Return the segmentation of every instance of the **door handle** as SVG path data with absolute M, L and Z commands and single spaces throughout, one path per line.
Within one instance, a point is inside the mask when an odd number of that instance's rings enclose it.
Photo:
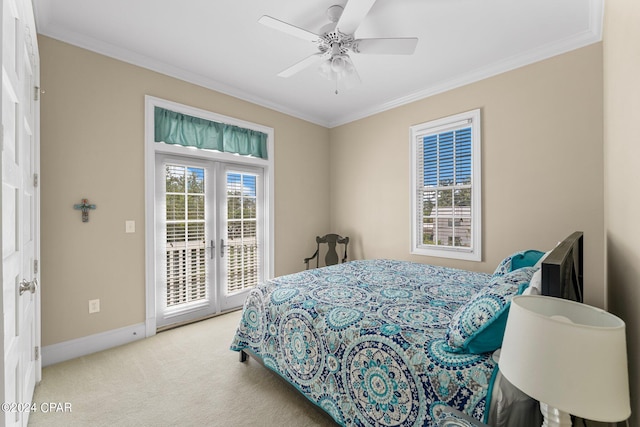
M 35 277 L 32 281 L 28 281 L 24 279 L 20 282 L 19 289 L 19 294 L 22 295 L 25 291 L 30 291 L 32 294 L 36 292 L 36 287 L 37 289 L 38 281 Z
M 224 257 L 224 250 L 225 248 L 224 239 L 221 239 L 220 247 L 220 251 L 221 257 Z
M 210 240 L 210 245 L 207 249 L 211 250 L 210 251 L 210 259 L 213 259 L 214 257 L 215 248 L 214 241 L 212 240 Z

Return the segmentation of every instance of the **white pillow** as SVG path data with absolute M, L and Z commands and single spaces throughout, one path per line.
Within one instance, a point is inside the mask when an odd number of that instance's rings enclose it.
M 530 281 L 529 287 L 523 292 L 523 295 L 542 295 L 541 284 L 541 271 L 539 268 L 533 275 Z

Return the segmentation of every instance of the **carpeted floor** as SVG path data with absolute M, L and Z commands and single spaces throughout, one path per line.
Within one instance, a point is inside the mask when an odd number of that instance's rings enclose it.
M 39 409 L 44 402 L 60 404 L 57 409 L 71 408 L 70 412 L 43 412 L 39 410 L 31 415 L 29 426 L 277 426 L 335 426 L 331 419 L 266 368 L 251 359 L 246 363 L 238 363 L 238 354 L 228 349 L 240 317 L 239 311 L 164 332 L 152 337 L 113 349 L 43 368 L 43 380 L 36 388 L 34 401 Z

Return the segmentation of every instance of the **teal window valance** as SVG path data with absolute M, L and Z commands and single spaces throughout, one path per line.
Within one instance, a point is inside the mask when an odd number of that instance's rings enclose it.
M 156 106 L 154 111 L 155 133 L 155 142 L 160 142 L 198 148 L 250 156 L 267 159 L 267 134 L 261 132 L 232 125 L 211 121 L 167 110 Z

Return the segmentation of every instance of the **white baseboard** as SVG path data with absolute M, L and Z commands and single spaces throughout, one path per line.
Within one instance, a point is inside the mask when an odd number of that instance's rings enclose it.
M 145 338 L 146 327 L 144 322 L 139 324 L 133 325 L 96 334 L 59 343 L 43 347 L 41 353 L 43 367 L 104 350 Z

